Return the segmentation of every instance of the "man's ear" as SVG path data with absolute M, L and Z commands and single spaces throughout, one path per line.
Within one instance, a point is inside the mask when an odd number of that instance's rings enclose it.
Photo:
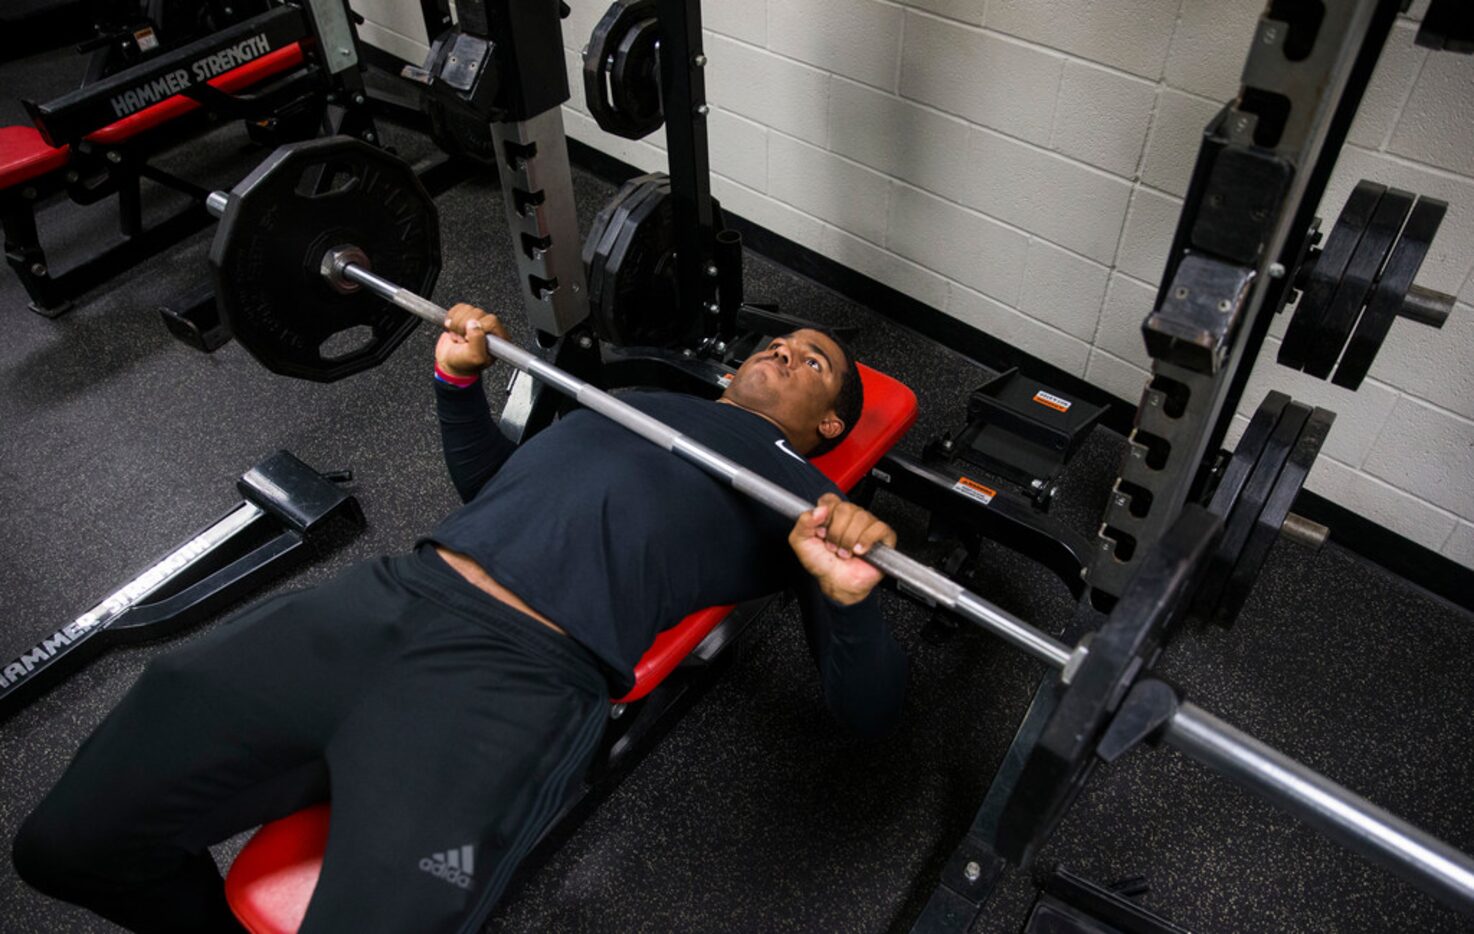
M 827 440 L 835 438 L 843 432 L 845 427 L 844 421 L 838 417 L 832 409 L 819 421 L 818 430 L 821 436 Z

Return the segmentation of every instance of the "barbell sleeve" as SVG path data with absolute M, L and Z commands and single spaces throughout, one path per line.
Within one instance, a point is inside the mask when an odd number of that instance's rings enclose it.
M 1336 842 L 1380 865 L 1429 894 L 1467 914 L 1474 914 L 1474 859 L 1323 776 L 1312 769 L 1191 703 L 1182 703 L 1166 726 L 1163 739 L 1167 744 L 1301 820 Z
M 1474 859 L 1437 839 L 1191 703 L 1182 703 L 1162 730 L 1163 741 L 1194 760 L 1214 770 L 1465 914 L 1474 915 Z M 647 414 L 508 341 L 487 334 L 489 353 L 668 451 L 677 455 L 793 521 L 814 504 L 698 443 Z M 962 587 L 941 573 L 885 545 L 875 545 L 863 558 L 875 567 L 929 599 L 1059 670 L 1067 679 L 1087 652 L 1083 646 L 1072 648 Z M 370 271 L 357 248 L 345 245 L 327 252 L 320 268 L 328 282 L 338 288 L 364 287 L 397 307 L 442 328 L 449 310 Z M 231 196 L 221 191 L 207 196 L 207 209 L 216 216 L 223 214 Z

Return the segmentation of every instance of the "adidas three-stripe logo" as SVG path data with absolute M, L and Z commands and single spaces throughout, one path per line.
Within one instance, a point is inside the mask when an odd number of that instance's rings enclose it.
M 464 889 L 470 888 L 474 871 L 474 847 L 468 844 L 455 849 L 436 853 L 419 861 L 419 869 Z

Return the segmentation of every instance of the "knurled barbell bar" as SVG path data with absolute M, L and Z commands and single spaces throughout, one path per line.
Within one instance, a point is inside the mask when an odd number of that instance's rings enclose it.
M 270 208 L 251 201 L 282 190 L 311 194 L 314 183 L 329 190 L 321 202 L 324 214 L 307 226 L 302 210 L 292 212 L 294 226 L 272 226 L 275 253 L 289 257 L 290 270 L 221 265 L 218 258 L 238 255 L 242 246 L 229 240 L 257 235 L 240 224 L 221 223 L 211 255 L 222 312 L 234 331 L 259 322 L 235 320 L 253 307 L 235 300 L 234 289 L 257 286 L 232 277 L 245 274 L 297 283 L 291 313 L 311 315 L 316 304 L 330 303 L 338 315 L 356 313 L 381 323 L 384 306 L 376 298 L 441 328 L 449 311 L 374 271 L 382 243 L 399 266 L 438 269 L 438 231 L 422 231 L 423 218 L 434 216 L 433 203 L 418 182 L 396 189 L 382 170 L 381 151 L 354 140 L 325 139 L 284 146 L 231 192 L 213 192 L 206 207 L 225 221 L 235 215 L 270 216 Z M 1468 915 L 1474 915 L 1474 859 L 1187 701 L 1177 704 L 1156 731 L 1156 737 Z M 664 449 L 683 458 L 793 521 L 813 504 L 513 343 L 487 334 L 489 353 Z M 1092 662 L 1087 644 L 1070 647 L 893 548 L 877 544 L 863 558 L 922 595 L 1061 671 L 1066 684 Z M 378 201 L 403 223 L 388 230 L 343 222 L 327 212 L 355 197 Z M 271 357 L 273 335 L 289 342 L 309 326 L 246 329 L 256 336 L 247 347 L 257 357 Z M 1165 600 L 1139 585 L 1143 600 L 1122 599 L 1108 625 L 1131 622 L 1117 617 Z M 419 249 L 435 259 L 415 254 L 411 242 L 418 231 L 431 239 Z M 1170 602 L 1184 603 L 1188 594 L 1179 580 Z M 1206 512 L 1193 507 L 1192 519 L 1202 528 Z M 1212 547 L 1200 529 L 1201 551 Z M 1219 531 L 1214 517 L 1210 536 Z

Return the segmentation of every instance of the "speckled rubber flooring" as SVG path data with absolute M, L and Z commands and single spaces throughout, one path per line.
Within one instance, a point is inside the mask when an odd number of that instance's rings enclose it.
M 884 744 L 856 745 L 830 727 L 792 608 L 769 612 L 747 656 L 719 681 L 566 844 L 504 899 L 489 928 L 501 931 L 904 931 L 975 810 L 1043 670 L 1013 650 L 974 632 L 937 646 L 918 637 L 927 613 L 888 593 L 885 607 L 913 661 L 905 728 Z M 264 591 L 310 585 L 369 555 L 402 550 L 456 503 L 440 461 L 427 372 L 434 335 L 422 328 L 382 367 L 327 387 L 270 376 L 233 343 L 210 357 L 185 348 L 165 333 L 154 307 L 203 279 L 207 233 L 99 288 L 56 321 L 30 314 L 14 277 L 0 274 L 0 589 L 5 605 L 0 647 L 8 658 L 73 617 L 236 502 L 234 478 L 274 449 L 287 448 L 321 470 L 351 468 L 370 525 L 363 534 Z M 1317 554 L 1279 545 L 1235 629 L 1185 632 L 1168 655 L 1167 672 L 1200 704 L 1464 850 L 1474 850 L 1474 676 L 1474 619 L 1333 543 Z M 1456 931 L 1471 926 L 1444 907 L 1170 751 L 1137 752 L 1098 773 L 1042 856 L 1102 881 L 1145 874 L 1154 888 L 1144 902 L 1195 931 Z M 5 841 L 148 659 L 193 635 L 169 643 L 112 650 L 0 726 L 0 835 Z M 859 354 L 917 390 L 923 414 L 905 449 L 961 422 L 965 393 L 986 370 L 759 257 L 749 257 L 747 297 L 832 323 L 860 323 Z M 446 264 L 433 297 L 515 308 L 514 273 L 497 186 L 473 179 L 441 197 Z M 1071 612 L 1067 590 L 1042 568 L 992 546 L 969 572 L 973 589 L 1056 632 Z M 1124 442 L 1099 430 L 1072 463 L 1054 512 L 1084 533 L 1093 527 Z M 0 932 L 107 931 L 108 924 L 26 890 L 6 866 L 0 873 Z M 47 97 L 71 83 L 71 64 L 49 56 L 0 66 L 5 94 Z M 227 129 L 174 157 L 217 184 L 254 161 Z M 1033 897 L 1027 874 L 1007 876 L 975 931 L 1017 931 Z M 59 247 L 108 235 L 110 217 L 103 210 L 59 212 L 48 220 Z M 934 559 L 919 511 L 881 493 L 874 507 L 901 530 L 903 549 Z M 586 226 L 613 186 L 576 170 L 580 220 Z M 392 138 L 411 159 L 427 151 L 425 142 L 401 133 Z M 4 123 L 23 119 L 13 96 L 0 101 Z M 238 849 L 239 839 L 218 848 L 222 862 Z

